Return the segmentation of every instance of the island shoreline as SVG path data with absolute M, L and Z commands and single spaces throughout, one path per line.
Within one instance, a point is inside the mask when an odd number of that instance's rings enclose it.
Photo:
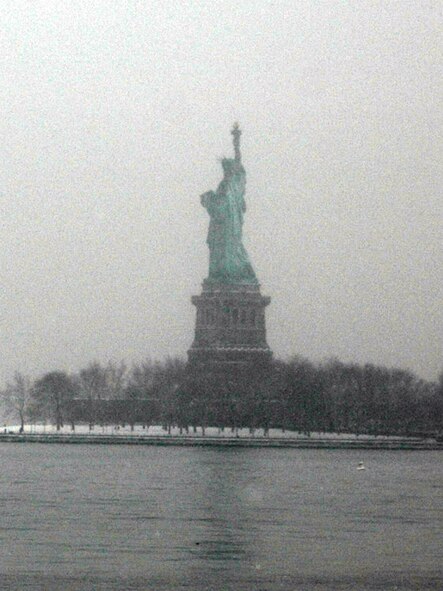
M 139 445 L 190 447 L 258 448 L 333 449 L 380 450 L 443 450 L 443 443 L 434 439 L 413 439 L 407 438 L 385 439 L 344 439 L 305 437 L 301 438 L 237 437 L 196 436 L 176 435 L 154 435 L 82 434 L 38 434 L 0 433 L 0 442 L 9 443 L 71 444 L 102 445 Z

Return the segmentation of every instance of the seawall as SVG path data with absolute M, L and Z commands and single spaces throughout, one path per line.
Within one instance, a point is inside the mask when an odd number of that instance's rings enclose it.
M 240 437 L 190 436 L 165 435 L 159 436 L 147 435 L 69 434 L 28 434 L 0 434 L 0 443 L 78 444 L 133 445 L 180 446 L 196 447 L 279 448 L 316 449 L 347 449 L 370 450 L 443 450 L 443 442 L 430 439 L 396 438 L 390 439 L 361 439 L 357 438 L 349 439 L 337 439 L 329 438 L 325 439 L 313 438 Z

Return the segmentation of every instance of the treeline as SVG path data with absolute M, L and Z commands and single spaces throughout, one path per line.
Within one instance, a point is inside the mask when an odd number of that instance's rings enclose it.
M 96 425 L 144 425 L 162 425 L 168 432 L 175 425 L 182 431 L 210 426 L 235 430 L 239 428 L 264 429 L 265 433 L 271 428 L 300 431 L 309 434 L 313 432 L 353 433 L 358 434 L 420 435 L 441 433 L 443 426 L 443 372 L 438 383 L 422 380 L 409 371 L 370 365 L 347 364 L 336 360 L 318 364 L 299 358 L 273 362 L 269 369 L 233 375 L 189 370 L 182 360 L 173 358 L 160 362 L 148 361 L 128 368 L 124 363 L 93 364 L 72 375 L 59 371 L 50 372 L 34 380 L 18 372 L 1 392 L 3 415 L 20 422 L 22 430 L 26 424 L 51 423 L 59 429 L 67 423 L 74 429 L 76 424 L 87 423 L 91 429 Z

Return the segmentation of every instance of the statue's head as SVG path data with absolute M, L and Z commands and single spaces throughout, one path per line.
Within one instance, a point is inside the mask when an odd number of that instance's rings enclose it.
M 222 166 L 225 176 L 230 176 L 235 173 L 238 172 L 244 172 L 243 166 L 233 158 L 222 158 L 221 162 Z
M 226 173 L 232 173 L 234 170 L 235 160 L 231 158 L 222 158 L 221 163 L 222 163 L 223 171 Z

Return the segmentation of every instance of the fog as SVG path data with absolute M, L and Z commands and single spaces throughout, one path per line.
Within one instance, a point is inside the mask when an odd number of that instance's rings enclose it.
M 147 357 L 184 356 L 193 339 L 194 310 L 190 302 L 208 271 L 207 215 L 198 198 L 221 181 L 220 157 L 232 154 L 230 128 L 237 119 L 242 129 L 242 150 L 248 185 L 244 241 L 265 295 L 273 299 L 267 311 L 268 341 L 276 356 L 302 355 L 315 361 L 330 358 L 408 368 L 428 379 L 435 379 L 443 367 L 442 142 L 443 121 L 441 72 L 442 6 L 435 0 L 385 1 L 291 0 L 97 1 L 3 1 L 0 16 L 0 102 L 1 106 L 0 187 L 1 219 L 0 379 L 7 380 L 16 369 L 34 376 L 55 368 L 74 371 L 94 360 L 125 359 L 128 365 Z

